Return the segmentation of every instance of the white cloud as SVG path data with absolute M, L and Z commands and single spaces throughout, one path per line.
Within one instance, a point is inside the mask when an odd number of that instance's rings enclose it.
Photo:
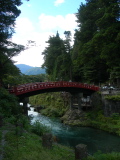
M 57 6 L 65 2 L 65 0 L 56 0 L 54 3 L 55 6 Z
M 25 44 L 27 40 L 31 39 L 32 35 L 32 33 L 33 33 L 35 29 L 33 24 L 32 23 L 28 18 L 18 18 L 16 22 L 15 30 L 16 34 L 14 34 L 13 38 L 12 38 L 14 42 L 22 44 Z
M 66 16 L 56 15 L 58 16 L 53 16 L 42 14 L 39 16 L 40 24 L 41 31 L 42 30 L 49 30 L 47 31 L 52 30 L 58 29 L 67 30 L 74 30 L 77 26 L 76 20 L 76 16 L 73 14 L 67 14 Z
M 77 27 L 77 21 L 76 23 L 77 18 L 76 18 L 75 14 L 68 14 L 65 16 L 59 15 L 53 16 L 42 14 L 39 17 L 40 22 L 39 20 L 40 29 L 44 32 L 47 31 L 49 31 L 47 32 L 51 31 L 55 33 L 58 31 L 59 32 L 61 37 L 63 38 L 64 36 L 63 34 L 65 30 L 70 31 L 71 31 L 73 37 L 74 33 L 74 31 Z
M 36 42 L 36 46 L 32 46 L 28 49 L 22 52 L 17 56 L 12 59 L 17 62 L 15 63 L 17 64 L 25 64 L 33 66 L 41 66 L 43 63 L 43 56 L 41 54 L 45 48 L 47 44 L 46 43 L 47 39 L 48 41 L 49 36 L 54 34 L 53 32 L 49 32 L 45 31 L 46 32 L 36 31 L 36 30 L 33 23 L 27 18 L 18 18 L 16 22 L 16 26 L 15 30 L 16 34 L 12 37 L 12 41 L 18 44 L 26 45 L 28 42 L 28 40 L 31 40 Z
M 60 35 L 61 39 L 65 37 L 63 33 L 66 30 L 72 31 L 71 32 L 73 36 L 74 31 L 77 27 L 76 18 L 74 14 L 68 14 L 65 16 L 58 15 L 54 16 L 47 15 L 43 14 L 42 13 L 39 17 L 38 22 L 38 26 L 39 26 L 36 30 L 36 24 L 35 26 L 33 22 L 27 18 L 18 18 L 16 22 L 16 34 L 13 35 L 12 41 L 16 43 L 26 45 L 28 39 L 36 42 L 36 46 L 34 46 L 25 51 L 21 52 L 19 56 L 15 57 L 14 58 L 13 60 L 17 61 L 18 64 L 22 63 L 23 64 L 27 64 L 33 66 L 41 66 L 43 63 L 43 57 L 41 54 L 47 45 L 46 42 L 49 38 L 49 36 L 56 35 L 57 30 L 58 31 Z
M 41 66 L 43 63 L 43 57 L 40 53 L 42 52 L 42 50 L 41 46 L 37 47 L 34 47 L 24 51 L 20 53 L 20 55 L 13 58 L 14 61 L 16 61 L 16 64 L 24 64 L 36 67 L 41 67 Z
M 18 18 L 16 24 L 16 32 L 27 32 L 25 31 L 29 32 L 27 31 L 33 31 L 34 29 L 32 22 L 27 18 Z

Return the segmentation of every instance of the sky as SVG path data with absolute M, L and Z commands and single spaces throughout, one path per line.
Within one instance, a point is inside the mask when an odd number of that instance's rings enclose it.
M 24 64 L 29 65 L 35 67 L 41 67 L 42 63 L 44 62 L 42 53 L 47 45 L 46 42 L 49 38 L 51 36 L 55 36 L 58 30 L 59 36 L 63 39 L 65 38 L 64 31 L 71 31 L 73 37 L 74 33 L 74 30 L 77 29 L 77 25 L 75 13 L 77 13 L 81 3 L 85 3 L 85 0 L 31 0 L 27 2 L 27 1 L 23 0 L 23 4 L 18 8 L 22 11 L 21 12 L 20 16 L 16 19 L 15 32 L 12 38 L 12 41 L 18 44 L 21 44 L 26 46 L 28 44 L 28 40 L 35 41 L 34 47 L 33 45 L 29 45 L 29 48 L 24 51 L 23 51 L 17 56 L 12 59 L 17 63 L 14 64 Z M 73 38 L 71 39 L 74 40 Z

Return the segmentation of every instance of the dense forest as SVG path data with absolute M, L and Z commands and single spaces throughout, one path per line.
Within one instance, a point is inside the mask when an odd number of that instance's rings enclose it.
M 56 81 L 61 80 L 69 81 L 69 80 L 96 84 L 108 82 L 109 81 L 118 85 L 120 85 L 120 62 L 119 64 L 120 56 L 119 54 L 120 50 L 120 11 L 120 7 L 119 0 L 86 0 L 86 3 L 80 5 L 77 13 L 76 14 L 78 27 L 75 31 L 74 38 L 74 43 L 75 44 L 71 45 L 71 31 L 64 31 L 65 38 L 64 40 L 60 38 L 58 31 L 55 36 L 50 36 L 47 41 L 48 45 L 42 53 L 44 57 L 44 62 L 42 66 L 45 68 L 49 78 L 48 80 Z M 14 32 L 14 27 L 16 18 L 20 15 L 20 10 L 16 7 L 22 4 L 20 0 L 7 2 L 1 1 L 0 4 L 1 13 L 0 16 L 1 20 L 0 27 L 0 64 L 0 85 L 3 86 L 7 84 L 12 81 L 16 84 L 20 82 L 17 77 L 20 76 L 20 72 L 18 68 L 14 64 L 13 60 L 11 59 L 25 49 L 25 46 L 19 45 L 11 42 L 10 39 Z M 10 12 L 12 14 L 7 14 Z
M 74 44 L 75 45 L 71 46 L 71 34 L 69 30 L 64 32 L 66 38 L 63 41 L 60 37 L 58 31 L 56 36 L 51 36 L 47 42 L 49 47 L 46 47 L 43 53 L 44 57 L 44 62 L 43 67 L 45 67 L 48 74 L 51 80 L 66 80 L 79 81 L 98 84 L 100 83 L 104 83 L 109 80 L 111 83 L 115 83 L 119 86 L 120 70 L 120 62 L 119 64 L 120 57 L 119 52 L 120 54 L 120 10 L 119 5 L 120 5 L 118 0 L 86 0 L 86 4 L 81 4 L 76 14 L 78 26 L 78 29 L 75 30 L 74 40 Z

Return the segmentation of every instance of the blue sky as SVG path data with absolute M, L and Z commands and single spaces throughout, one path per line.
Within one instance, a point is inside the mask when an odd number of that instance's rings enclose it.
M 13 59 L 14 60 L 15 60 L 17 64 L 25 64 L 33 66 L 41 66 L 43 62 L 43 57 L 41 54 L 44 49 L 45 49 L 46 45 L 46 41 L 48 40 L 49 36 L 56 35 L 57 30 L 58 31 L 60 35 L 60 37 L 64 39 L 64 31 L 67 30 L 71 31 L 72 35 L 74 35 L 74 31 L 77 27 L 75 13 L 77 13 L 80 5 L 81 3 L 85 3 L 85 0 L 35 0 L 31 0 L 27 2 L 23 0 L 23 5 L 19 7 L 21 11 L 21 15 L 17 18 L 16 23 L 15 33 L 12 39 L 13 42 L 20 44 L 26 45 L 28 40 L 32 40 L 36 42 L 36 46 L 30 46 L 29 49 L 25 50 L 26 51 L 19 53 L 21 54 Z

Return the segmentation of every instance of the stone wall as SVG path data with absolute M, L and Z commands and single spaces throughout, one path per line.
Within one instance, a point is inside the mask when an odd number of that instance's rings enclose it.
M 103 106 L 102 97 L 100 93 L 95 92 L 95 94 L 94 92 L 91 96 L 91 98 L 92 104 L 91 102 L 92 108 L 100 109 L 104 107 Z
M 99 108 L 103 109 L 105 117 L 106 116 L 110 116 L 114 113 L 119 113 L 120 115 L 120 101 L 114 101 L 105 99 L 106 94 L 105 96 L 105 94 L 95 93 L 91 96 L 92 104 L 93 108 L 96 108 L 101 109 Z
M 102 102 L 103 100 L 103 105 L 104 115 L 106 116 L 110 116 L 114 113 L 119 113 L 120 115 L 120 101 L 116 101 L 108 100 L 105 99 L 103 95 Z

